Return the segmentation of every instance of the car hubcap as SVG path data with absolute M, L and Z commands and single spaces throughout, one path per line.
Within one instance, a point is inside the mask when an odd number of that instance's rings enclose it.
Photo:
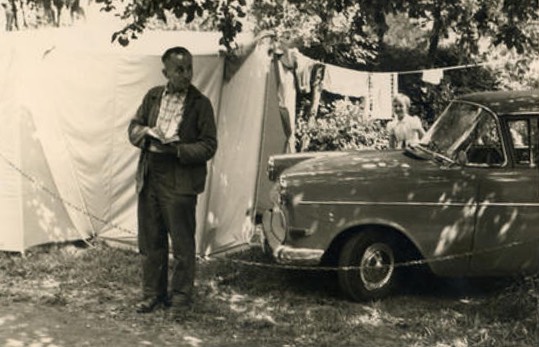
M 381 288 L 387 284 L 391 278 L 394 270 L 394 258 L 392 250 L 388 245 L 381 243 L 377 243 L 368 247 L 365 251 L 361 260 L 360 267 L 360 277 L 367 290 L 373 290 Z

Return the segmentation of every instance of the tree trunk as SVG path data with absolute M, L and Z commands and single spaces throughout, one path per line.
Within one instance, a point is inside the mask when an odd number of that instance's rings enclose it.
M 433 26 L 431 34 L 429 39 L 428 56 L 427 54 L 428 63 L 431 68 L 435 63 L 436 56 L 442 30 L 443 24 L 443 19 L 441 16 L 441 11 L 439 6 L 436 6 L 433 12 Z
M 386 33 L 389 28 L 386 22 L 386 20 L 385 13 L 380 9 L 376 9 L 375 12 L 374 16 L 374 20 L 376 24 L 376 32 L 378 41 L 378 45 L 380 50 L 383 49 L 384 43 L 384 37 Z

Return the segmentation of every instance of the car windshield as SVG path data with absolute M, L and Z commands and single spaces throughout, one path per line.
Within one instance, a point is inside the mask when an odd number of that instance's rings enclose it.
M 419 144 L 423 148 L 448 158 L 454 159 L 456 151 L 463 142 L 470 134 L 479 120 L 483 109 L 477 105 L 463 102 L 454 101 L 444 111 L 427 132 Z

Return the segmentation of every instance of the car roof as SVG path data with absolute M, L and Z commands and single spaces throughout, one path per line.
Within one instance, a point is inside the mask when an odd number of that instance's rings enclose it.
M 539 89 L 523 91 L 498 91 L 480 92 L 467 94 L 457 98 L 459 100 L 471 102 L 483 105 L 499 115 L 513 115 L 531 113 L 539 113 Z

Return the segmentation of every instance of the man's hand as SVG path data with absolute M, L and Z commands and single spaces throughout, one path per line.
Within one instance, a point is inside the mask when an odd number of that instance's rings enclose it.
M 164 139 L 162 134 L 159 129 L 158 130 L 155 126 L 154 128 L 148 128 L 147 133 L 147 135 L 156 139 L 160 141 L 161 142 L 163 142 Z

